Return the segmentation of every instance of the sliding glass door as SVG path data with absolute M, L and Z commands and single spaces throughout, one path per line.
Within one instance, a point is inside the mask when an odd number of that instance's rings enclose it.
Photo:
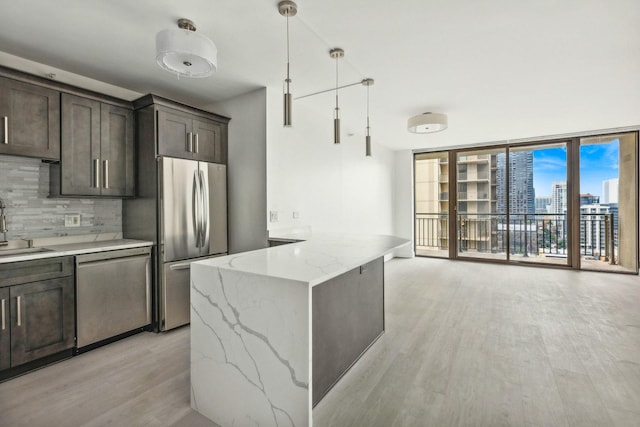
M 455 228 L 456 238 L 457 258 L 479 258 L 499 260 L 506 260 L 506 242 L 501 231 L 507 219 L 506 206 L 499 207 L 497 197 L 499 187 L 506 184 L 506 170 L 497 168 L 498 158 L 506 154 L 506 148 L 462 151 L 456 154 L 456 201 L 454 208 L 456 224 Z
M 419 154 L 415 156 L 415 243 L 416 255 L 426 256 L 449 257 L 449 175 L 448 152 L 440 153 L 431 153 Z

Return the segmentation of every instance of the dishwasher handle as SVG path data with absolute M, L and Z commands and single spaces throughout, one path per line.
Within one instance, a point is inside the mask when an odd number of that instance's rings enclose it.
M 118 250 L 106 251 L 87 254 L 79 255 L 76 256 L 76 264 L 83 264 L 91 262 L 96 262 L 116 259 L 120 258 L 139 257 L 146 257 L 150 255 L 150 247 L 142 247 L 140 248 L 122 249 Z
M 169 266 L 169 269 L 173 271 L 178 270 L 190 269 L 191 262 L 187 262 L 185 263 L 173 264 Z

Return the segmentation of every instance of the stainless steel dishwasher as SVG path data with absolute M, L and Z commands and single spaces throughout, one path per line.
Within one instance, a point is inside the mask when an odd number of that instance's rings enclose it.
M 151 268 L 150 247 L 109 251 L 76 256 L 77 347 L 81 348 L 109 338 L 147 326 L 151 323 Z

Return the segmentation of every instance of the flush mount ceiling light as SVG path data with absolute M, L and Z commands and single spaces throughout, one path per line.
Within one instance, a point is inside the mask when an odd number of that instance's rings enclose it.
M 448 119 L 446 114 L 428 112 L 409 118 L 407 123 L 407 127 L 410 132 L 417 133 L 432 133 L 441 131 L 446 129 L 448 125 Z
M 158 32 L 156 36 L 156 58 L 159 65 L 164 69 L 182 76 L 198 78 L 207 77 L 213 74 L 217 68 L 217 49 L 214 43 L 205 36 L 197 33 L 193 21 L 186 19 L 178 19 L 178 29 L 168 29 Z

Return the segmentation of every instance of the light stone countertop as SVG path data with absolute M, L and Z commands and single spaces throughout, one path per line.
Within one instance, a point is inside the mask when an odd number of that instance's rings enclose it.
M 390 253 L 396 248 L 409 244 L 409 240 L 389 235 L 364 235 L 329 233 L 306 233 L 302 234 L 289 234 L 273 237 L 282 240 L 305 240 L 298 242 L 196 262 L 202 265 L 214 266 L 221 269 L 254 274 L 262 276 L 306 282 L 312 287 L 359 266 Z
M 154 242 L 129 239 L 118 239 L 76 242 L 74 243 L 51 244 L 52 240 L 47 244 L 40 245 L 36 241 L 35 248 L 43 248 L 49 250 L 45 252 L 38 252 L 9 255 L 2 255 L 2 248 L 0 248 L 0 264 L 4 263 L 24 261 L 57 257 L 92 253 L 123 249 L 152 246 Z

